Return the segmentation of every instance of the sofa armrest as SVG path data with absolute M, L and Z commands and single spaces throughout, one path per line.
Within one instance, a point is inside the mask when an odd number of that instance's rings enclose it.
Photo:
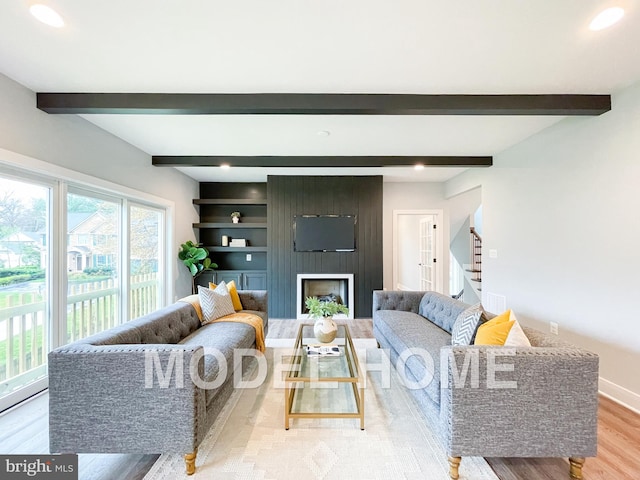
M 244 309 L 264 312 L 268 312 L 268 296 L 266 290 L 238 290 L 239 296 Z
M 426 292 L 416 291 L 385 291 L 380 290 L 376 291 L 373 291 L 373 300 L 372 311 L 375 312 L 381 310 L 397 310 L 415 313 L 419 312 L 420 303 L 422 298 Z
M 441 360 L 448 363 L 442 367 L 441 389 L 441 422 L 444 432 L 445 448 L 450 456 L 551 457 L 588 457 L 597 455 L 598 359 L 597 355 L 578 348 L 503 347 L 481 346 L 456 347 L 446 346 L 441 349 Z M 470 366 L 464 375 L 464 364 Z
M 49 355 L 50 452 L 95 453 L 153 453 L 172 452 L 187 453 L 193 451 L 205 435 L 205 392 L 193 382 L 191 372 L 191 363 L 199 378 L 203 378 L 203 346 L 144 344 L 97 346 L 86 344 L 74 344 L 54 350 Z

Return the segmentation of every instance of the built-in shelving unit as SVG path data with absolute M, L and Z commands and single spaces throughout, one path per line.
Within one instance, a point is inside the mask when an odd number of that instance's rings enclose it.
M 231 223 L 227 222 L 226 223 L 210 222 L 206 222 L 204 223 L 197 223 L 193 224 L 194 228 L 214 228 L 235 229 L 258 228 L 267 228 L 267 223 L 258 223 L 254 222 L 250 223 L 244 222 L 236 224 Z
M 217 282 L 235 280 L 239 289 L 266 289 L 267 243 L 267 183 L 235 183 L 201 182 L 200 187 L 200 198 L 193 200 L 193 204 L 199 206 L 200 222 L 192 224 L 194 228 L 199 229 L 199 242 L 210 251 L 212 260 L 218 265 L 218 269 L 212 272 L 207 272 L 198 278 L 198 284 L 207 285 L 209 281 Z M 222 246 L 222 237 L 227 235 L 229 242 L 234 238 L 243 238 L 248 242 L 246 247 Z M 230 213 L 238 210 L 241 214 L 240 223 L 232 223 Z

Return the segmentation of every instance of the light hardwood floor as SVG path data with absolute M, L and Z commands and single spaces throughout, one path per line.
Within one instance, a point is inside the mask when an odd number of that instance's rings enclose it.
M 633 412 L 604 397 L 600 397 L 598 428 L 598 457 L 587 459 L 583 472 L 585 480 L 631 480 L 640 479 L 640 415 Z M 48 454 L 48 395 L 46 391 L 0 415 L 0 454 Z M 141 480 L 156 460 L 158 455 L 80 454 L 79 459 L 79 480 Z M 551 480 L 568 479 L 568 463 L 566 459 L 549 458 L 533 459 L 515 459 L 489 458 L 488 461 L 501 480 Z M 294 338 L 297 330 L 298 321 L 270 319 L 268 338 Z M 358 319 L 349 322 L 353 338 L 373 338 L 371 320 Z

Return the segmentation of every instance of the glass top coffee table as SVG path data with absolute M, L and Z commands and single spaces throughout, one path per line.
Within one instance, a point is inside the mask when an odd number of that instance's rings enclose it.
M 285 420 L 285 429 L 289 430 L 291 418 L 360 418 L 360 428 L 364 430 L 364 379 L 349 330 L 347 325 L 338 325 L 338 331 L 335 340 L 329 344 L 320 344 L 314 336 L 313 324 L 303 323 L 299 328 L 291 360 L 284 372 Z M 307 352 L 307 346 L 338 347 L 330 354 L 315 354 Z

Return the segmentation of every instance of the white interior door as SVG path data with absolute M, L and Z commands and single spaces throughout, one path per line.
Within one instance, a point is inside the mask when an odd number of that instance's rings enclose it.
M 443 233 L 443 221 L 444 215 L 442 210 L 393 210 L 393 290 L 435 291 L 443 293 L 443 273 L 444 261 L 442 257 Z
M 419 238 L 420 251 L 419 252 L 420 260 L 419 264 L 420 284 L 420 290 L 425 291 L 431 291 L 435 290 L 435 269 L 437 261 L 435 254 L 434 216 L 426 216 L 420 219 L 419 226 L 420 233 Z

